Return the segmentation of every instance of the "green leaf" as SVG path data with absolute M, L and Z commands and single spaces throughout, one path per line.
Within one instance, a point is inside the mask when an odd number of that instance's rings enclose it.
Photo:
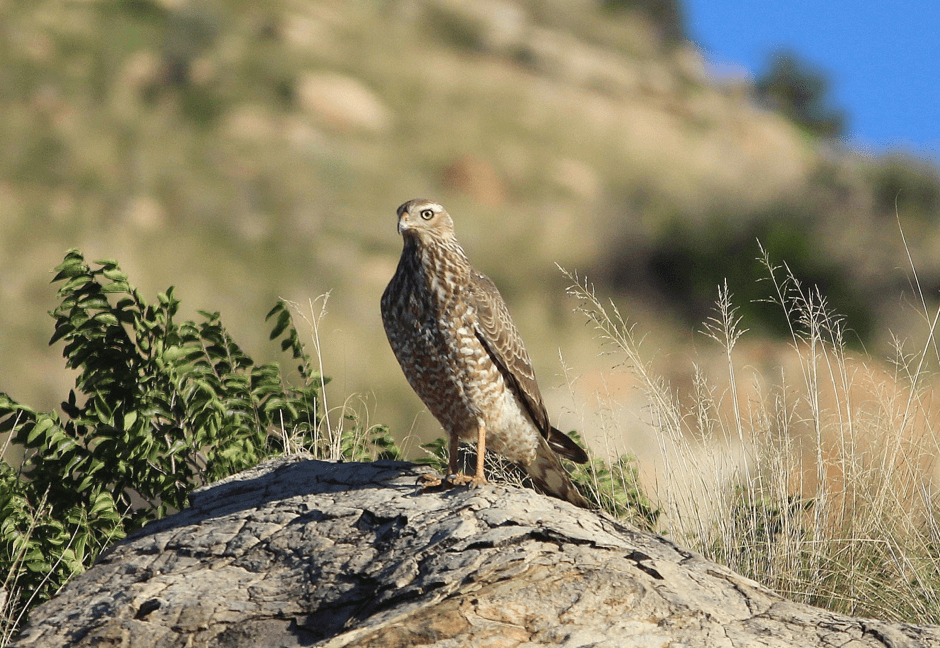
M 291 317 L 289 311 L 285 310 L 282 310 L 274 327 L 268 338 L 272 340 L 280 336 L 291 324 Z
M 285 308 L 285 304 L 283 300 L 279 300 L 271 310 L 270 310 L 265 317 L 266 321 L 270 319 L 273 315 L 284 310 Z
M 59 289 L 59 295 L 64 297 L 70 293 L 74 293 L 81 289 L 97 289 L 98 287 L 93 278 L 88 275 L 80 272 L 79 274 L 69 279 L 69 281 Z
M 103 275 L 110 280 L 116 282 L 125 282 L 128 278 L 128 276 L 118 268 L 116 266 L 116 262 L 113 264 L 115 265 L 114 269 L 107 269 L 102 272 Z
M 123 421 L 123 429 L 127 430 L 132 428 L 138 419 L 139 414 L 137 410 L 133 410 L 124 415 Z
M 96 322 L 104 324 L 110 326 L 115 326 L 119 325 L 119 321 L 114 315 L 109 312 L 104 312 L 96 314 L 92 319 Z
M 110 309 L 110 305 L 106 298 L 99 294 L 92 294 L 84 297 L 79 300 L 78 303 L 82 308 L 99 309 Z
M 109 493 L 105 492 L 99 492 L 96 496 L 88 513 L 89 516 L 97 516 L 106 511 L 112 510 L 115 508 L 113 499 Z
M 52 281 L 53 283 L 64 279 L 87 274 L 89 270 L 88 266 L 84 263 L 84 260 L 79 257 L 78 259 L 68 259 L 62 264 L 55 268 L 56 274 Z
M 62 339 L 71 336 L 75 329 L 71 322 L 66 319 L 58 318 L 56 323 L 54 332 L 48 343 L 50 346 Z
M 102 293 L 110 294 L 119 293 L 126 293 L 131 292 L 131 285 L 123 281 L 115 281 L 105 285 L 101 289 Z
M 195 355 L 199 355 L 203 353 L 202 347 L 195 345 L 188 345 L 184 346 L 174 346 L 165 349 L 162 355 L 164 360 L 171 363 L 176 363 L 183 359 L 187 359 Z
M 34 447 L 37 438 L 45 433 L 54 426 L 54 421 L 47 416 L 43 416 L 38 420 L 29 433 L 27 439 L 27 446 Z
M 106 269 L 117 268 L 118 262 L 113 259 L 108 258 L 94 261 L 95 265 L 104 266 Z

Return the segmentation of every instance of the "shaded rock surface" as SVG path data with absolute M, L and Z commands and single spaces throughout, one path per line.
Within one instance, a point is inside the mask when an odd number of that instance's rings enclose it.
M 668 646 L 940 646 L 940 630 L 843 616 L 785 600 L 765 588 L 664 539 L 527 490 L 496 485 L 438 493 L 422 492 L 417 479 L 428 469 L 401 462 L 332 464 L 301 457 L 274 460 L 202 489 L 191 495 L 192 507 L 152 524 L 105 553 L 95 566 L 34 612 L 31 624 L 13 646 L 132 646 L 136 648 L 190 646 Z

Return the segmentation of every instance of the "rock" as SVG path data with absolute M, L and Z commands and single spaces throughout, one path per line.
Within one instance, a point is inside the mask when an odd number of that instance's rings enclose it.
M 562 646 L 834 646 L 940 646 L 940 630 L 843 616 L 785 600 L 765 588 L 667 540 L 526 489 L 498 485 L 429 493 L 419 487 L 419 476 L 429 469 L 401 462 L 329 463 L 295 457 L 274 460 L 192 493 L 192 507 L 151 524 L 103 554 L 97 564 L 32 613 L 32 622 L 12 646 L 123 646 L 139 648 L 187 646 L 508 646 L 546 644 Z
M 568 158 L 558 158 L 553 161 L 549 170 L 550 176 L 553 182 L 581 200 L 588 201 L 596 200 L 601 194 L 601 182 L 596 172 L 587 164 L 579 160 Z
M 440 0 L 434 3 L 426 3 L 423 9 L 431 14 L 434 26 L 445 33 L 458 44 L 488 52 L 503 54 L 510 54 L 519 47 L 529 26 L 529 16 L 521 4 L 504 0 L 477 0 L 473 2 L 466 2 L 462 0 Z
M 382 132 L 387 130 L 391 124 L 391 114 L 375 93 L 359 80 L 345 75 L 325 71 L 307 73 L 298 81 L 296 89 L 297 97 L 301 107 L 327 125 L 338 130 L 358 130 L 372 132 Z
M 225 136 L 242 141 L 258 144 L 269 143 L 280 135 L 282 128 L 276 116 L 265 107 L 260 105 L 244 104 L 230 109 L 224 116 L 220 130 Z
M 469 197 L 477 202 L 488 206 L 495 207 L 504 203 L 506 198 L 506 190 L 505 183 L 492 165 L 471 155 L 465 155 L 456 159 L 444 168 L 442 174 L 442 183 L 445 188 L 455 193 Z
M 165 210 L 160 202 L 151 196 L 140 195 L 133 198 L 127 207 L 125 217 L 126 221 L 139 230 L 146 232 L 155 232 L 164 229 L 167 223 L 167 219 Z

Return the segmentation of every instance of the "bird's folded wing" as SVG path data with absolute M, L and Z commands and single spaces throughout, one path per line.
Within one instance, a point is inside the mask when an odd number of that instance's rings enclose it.
M 540 432 L 547 438 L 551 428 L 532 365 L 521 338 L 512 320 L 507 307 L 498 290 L 491 280 L 481 273 L 472 272 L 470 283 L 470 301 L 474 307 L 475 317 L 474 327 L 475 333 L 527 410 Z

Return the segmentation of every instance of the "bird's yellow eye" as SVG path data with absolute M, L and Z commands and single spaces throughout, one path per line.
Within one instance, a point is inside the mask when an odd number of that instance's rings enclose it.
M 425 210 L 421 210 L 420 215 L 423 220 L 430 220 L 433 218 L 434 214 L 433 210 L 429 209 L 423 209 Z

